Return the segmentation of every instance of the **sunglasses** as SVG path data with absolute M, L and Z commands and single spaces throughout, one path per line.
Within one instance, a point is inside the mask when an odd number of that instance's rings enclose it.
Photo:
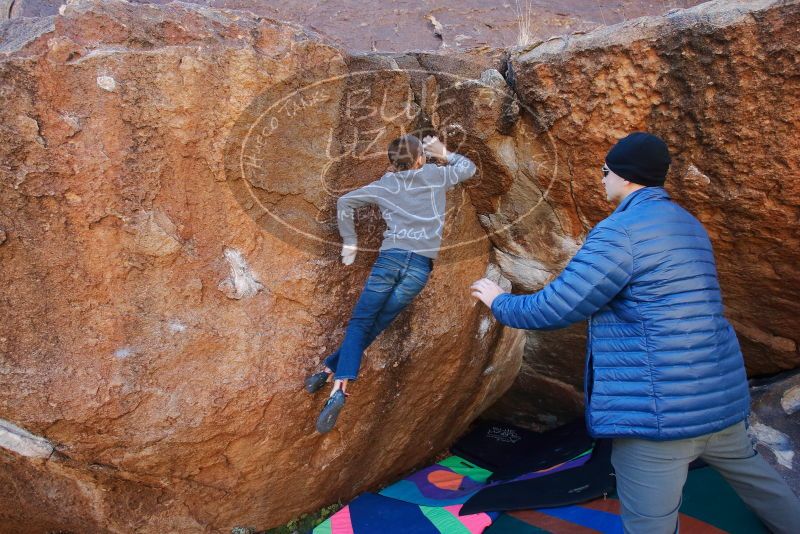
M 610 170 L 607 166 L 607 165 L 604 164 L 601 169 L 603 175 L 603 179 L 604 178 L 609 174 Z

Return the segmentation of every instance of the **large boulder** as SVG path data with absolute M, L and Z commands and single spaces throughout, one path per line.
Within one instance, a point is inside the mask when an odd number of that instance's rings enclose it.
M 751 388 L 752 410 L 749 419 L 749 431 L 758 451 L 787 481 L 796 494 L 800 494 L 800 419 L 800 371 L 794 370 L 768 378 L 754 380 Z
M 535 291 L 556 276 L 580 246 L 588 230 L 614 208 L 603 199 L 599 170 L 608 147 L 632 129 L 662 134 L 674 151 L 668 191 L 705 223 L 714 242 L 727 310 L 740 336 L 751 375 L 798 367 L 798 179 L 798 1 L 718 2 L 512 50 L 476 49 L 464 54 L 352 54 L 298 26 L 243 12 L 211 9 L 188 3 L 160 5 L 96 0 L 71 1 L 57 16 L 5 21 L 0 29 L 0 154 L 4 195 L 0 204 L 0 258 L 3 322 L 0 326 L 0 522 L 9 529 L 109 532 L 224 531 L 236 525 L 274 527 L 299 514 L 383 485 L 445 447 L 480 413 L 532 426 L 549 426 L 581 413 L 584 325 L 547 333 L 502 329 L 468 293 L 468 283 L 486 275 L 521 293 Z M 477 177 L 450 192 L 443 248 L 426 289 L 366 353 L 361 374 L 334 433 L 320 437 L 312 426 L 325 395 L 307 396 L 301 382 L 338 343 L 379 244 L 382 226 L 374 209 L 360 210 L 358 220 L 362 249 L 353 267 L 340 264 L 335 204 L 336 197 L 383 174 L 387 141 L 403 132 L 436 133 L 479 164 Z
M 4 531 L 149 532 L 223 531 L 237 525 L 276 526 L 299 514 L 385 484 L 449 444 L 512 383 L 521 363 L 522 333 L 501 328 L 469 294 L 469 283 L 487 274 L 502 279 L 489 264 L 490 246 L 464 186 L 452 191 L 444 246 L 426 289 L 366 353 L 361 372 L 335 431 L 322 437 L 313 428 L 326 394 L 308 396 L 301 383 L 341 341 L 346 321 L 375 257 L 381 230 L 367 212 L 358 219 L 364 247 L 353 267 L 341 265 L 334 207 L 338 194 L 379 177 L 386 170 L 385 147 L 395 135 L 420 128 L 448 127 L 417 91 L 427 86 L 435 97 L 438 88 L 416 57 L 351 56 L 299 27 L 241 12 L 210 9 L 191 4 L 142 5 L 119 1 L 84 0 L 69 3 L 57 17 L 9 20 L 0 25 L 0 91 L 5 98 L 0 114 L 0 170 L 4 191 L 0 208 L 0 270 L 3 321 L 0 327 L 0 518 Z
M 800 135 L 800 67 L 797 45 L 800 34 L 800 4 L 796 1 L 739 1 L 721 0 L 674 12 L 664 17 L 647 17 L 599 29 L 584 35 L 566 35 L 531 47 L 512 49 L 505 75 L 524 109 L 530 110 L 536 140 L 547 140 L 553 155 L 538 169 L 524 168 L 508 193 L 500 196 L 496 212 L 482 218 L 504 273 L 519 291 L 536 291 L 560 272 L 592 227 L 614 209 L 604 198 L 600 169 L 608 149 L 630 131 L 647 130 L 665 138 L 674 158 L 666 188 L 673 198 L 697 216 L 709 231 L 714 247 L 726 311 L 740 339 L 750 376 L 766 375 L 800 366 L 800 234 L 796 231 L 800 218 Z M 558 332 L 529 332 L 523 372 L 504 400 L 486 416 L 508 415 L 545 425 L 579 415 L 585 330 L 582 325 Z M 530 143 L 509 142 L 508 160 L 525 161 L 531 151 Z M 539 215 L 518 220 L 523 208 L 537 205 Z M 518 221 L 508 232 L 498 232 L 509 220 Z
M 315 3 L 312 10 L 306 0 L 180 0 L 209 7 L 247 10 L 261 16 L 295 22 L 324 33 L 348 50 L 404 52 L 408 50 L 437 50 L 444 52 L 482 46 L 508 46 L 526 39 L 542 38 L 567 32 L 591 29 L 601 24 L 611 24 L 627 19 L 650 14 L 662 14 L 675 7 L 687 7 L 702 0 L 662 0 L 656 3 L 640 0 L 631 0 L 621 3 L 617 0 L 596 0 L 592 2 L 561 2 L 550 4 L 538 2 L 512 3 L 483 2 L 476 0 L 438 0 L 435 4 L 422 0 L 414 0 L 397 5 L 359 0 L 331 0 Z M 0 19 L 52 15 L 69 0 L 0 0 Z M 165 4 L 174 0 L 133 0 L 137 3 Z

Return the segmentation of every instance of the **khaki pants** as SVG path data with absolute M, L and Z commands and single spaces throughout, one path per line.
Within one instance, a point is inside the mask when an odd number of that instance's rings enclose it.
M 614 439 L 611 460 L 615 470 L 622 517 L 625 532 L 636 534 L 670 534 L 678 532 L 678 517 L 683 487 L 687 477 L 689 464 L 699 457 L 718 471 L 769 529 L 778 534 L 800 534 L 800 502 L 784 480 L 753 448 L 743 421 L 720 431 L 693 438 L 667 441 L 654 441 L 624 438 Z

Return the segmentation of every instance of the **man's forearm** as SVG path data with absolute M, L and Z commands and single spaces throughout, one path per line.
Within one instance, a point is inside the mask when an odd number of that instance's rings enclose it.
M 568 324 L 558 317 L 543 315 L 537 305 L 536 294 L 526 295 L 515 295 L 504 293 L 496 297 L 492 303 L 491 310 L 496 319 L 502 324 L 515 328 L 526 329 L 549 329 L 562 327 Z
M 503 294 L 494 299 L 491 308 L 494 315 L 502 323 L 516 328 L 535 329 L 549 329 L 560 328 L 587 318 L 605 305 L 625 287 L 632 275 L 633 258 L 628 235 L 624 232 L 607 226 L 599 225 L 590 232 L 585 243 L 558 277 L 536 293 L 525 295 L 515 295 Z

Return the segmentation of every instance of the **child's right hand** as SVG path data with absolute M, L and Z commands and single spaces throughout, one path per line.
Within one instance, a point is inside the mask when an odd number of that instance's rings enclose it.
M 443 143 L 436 136 L 425 136 L 423 139 L 423 149 L 426 155 L 432 157 L 443 159 L 447 160 L 447 150 Z
M 343 265 L 351 265 L 354 261 L 357 251 L 357 245 L 348 245 L 344 244 L 342 248 L 341 254 L 342 260 Z

